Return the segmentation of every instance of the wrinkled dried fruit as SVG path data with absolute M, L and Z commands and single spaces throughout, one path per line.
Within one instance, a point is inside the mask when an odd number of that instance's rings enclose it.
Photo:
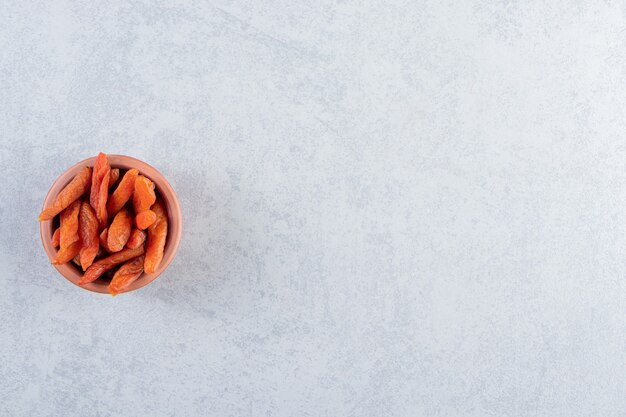
M 109 189 L 111 189 L 115 184 L 119 178 L 120 174 L 120 169 L 118 168 L 111 168 L 109 178 Z M 91 180 L 86 191 L 90 196 L 91 190 Z
M 92 169 L 88 167 L 84 167 L 65 187 L 57 196 L 54 202 L 40 213 L 39 217 L 39 221 L 42 221 L 51 219 L 65 209 L 83 194 L 84 194 L 91 181 L 92 173 Z
M 133 206 L 136 214 L 149 210 L 156 200 L 155 187 L 154 183 L 149 179 L 142 175 L 138 175 L 135 181 L 135 185 L 133 195 Z
M 126 248 L 103 259 L 94 262 L 87 270 L 81 279 L 78 284 L 83 285 L 94 281 L 100 277 L 104 273 L 112 269 L 119 264 L 143 254 L 144 252 L 144 247 L 140 245 L 140 247 L 133 249 Z
M 165 207 L 161 200 L 157 200 L 151 208 L 155 213 L 157 217 L 156 221 L 148 228 L 148 234 L 146 248 L 146 252 L 144 264 L 144 269 L 146 273 L 153 273 L 158 267 L 162 259 L 168 231 L 168 221 Z
M 135 180 L 139 172 L 137 169 L 130 169 L 123 177 L 115 191 L 111 195 L 108 200 L 107 205 L 108 216 L 111 217 L 118 213 L 130 198 L 134 190 L 135 184 Z
M 105 251 L 110 252 L 111 252 L 108 248 L 108 242 L 107 244 L 108 236 L 108 228 L 106 228 L 102 230 L 99 236 L 99 241 L 100 245 Z
M 80 251 L 81 245 L 80 241 L 75 241 L 67 247 L 60 249 L 56 256 L 52 261 L 52 264 L 63 264 L 68 262 L 78 255 Z
M 109 183 L 109 188 L 111 188 L 116 182 L 119 178 L 120 174 L 120 169 L 118 168 L 112 168 L 110 172 Z
M 118 212 L 108 229 L 107 246 L 111 252 L 118 252 L 124 247 L 130 236 L 132 225 L 132 217 L 129 211 L 125 208 L 124 208 Z
M 88 202 L 83 202 L 80 207 L 79 222 L 79 233 L 81 241 L 80 262 L 83 272 L 91 265 L 98 252 L 99 248 L 98 222 L 94 211 Z
M 72 244 L 80 239 L 78 231 L 79 227 L 79 212 L 81 203 L 80 200 L 75 200 L 71 205 L 61 212 L 60 219 L 60 247 L 61 249 L 69 247 Z
M 99 224 L 100 228 L 107 227 L 107 221 L 108 219 L 106 205 L 108 197 L 108 189 L 111 169 L 106 154 L 100 153 L 97 157 L 94 165 L 92 179 L 92 184 L 90 194 L 90 205 L 94 208 Z
M 54 232 L 52 238 L 52 246 L 55 248 L 60 246 L 60 228 L 57 228 Z
M 136 280 L 136 279 L 140 277 L 143 271 L 144 256 L 140 256 L 127 262 L 120 267 L 114 275 L 108 287 L 109 291 L 112 295 L 116 295 L 120 293 Z
M 146 239 L 147 235 L 145 231 L 137 229 L 133 229 L 126 245 L 129 248 L 134 248 L 138 247 L 144 243 Z
M 155 222 L 157 218 L 156 214 L 151 210 L 147 210 L 140 213 L 135 217 L 135 224 L 138 229 L 144 230 L 151 226 Z

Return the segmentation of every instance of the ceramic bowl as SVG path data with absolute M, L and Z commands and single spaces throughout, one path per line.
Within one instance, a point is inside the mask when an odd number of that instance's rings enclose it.
M 124 171 L 133 168 L 138 169 L 140 173 L 153 181 L 160 196 L 166 205 L 168 216 L 168 233 L 162 261 L 156 271 L 150 274 L 144 273 L 123 292 L 128 292 L 136 290 L 152 282 L 164 272 L 174 257 L 180 242 L 182 230 L 182 216 L 180 206 L 175 192 L 162 174 L 147 163 L 131 157 L 122 155 L 107 155 L 110 166 Z M 84 166 L 94 166 L 95 157 L 91 157 L 78 163 L 67 170 L 54 182 L 45 199 L 43 207 L 49 206 L 59 193 Z M 40 221 L 40 231 L 42 243 L 47 256 L 51 260 L 56 256 L 57 250 L 52 245 L 52 237 L 54 230 L 54 220 Z M 59 273 L 69 281 L 76 285 L 82 276 L 84 272 L 72 262 L 61 265 L 53 265 Z M 93 282 L 79 287 L 94 292 L 108 294 L 108 280 L 99 279 Z

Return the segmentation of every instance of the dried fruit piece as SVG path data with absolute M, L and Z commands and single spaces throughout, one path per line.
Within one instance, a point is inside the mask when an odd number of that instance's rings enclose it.
M 60 246 L 60 228 L 57 228 L 54 232 L 52 238 L 52 246 L 55 248 Z
M 144 230 L 151 226 L 156 220 L 157 218 L 156 214 L 151 210 L 147 210 L 136 215 L 135 220 L 136 227 L 141 230 Z
M 88 167 L 84 167 L 63 189 L 57 196 L 54 202 L 40 213 L 39 217 L 39 221 L 42 221 L 51 219 L 65 209 L 82 195 L 87 189 L 91 181 L 92 173 L 92 169 Z
M 75 200 L 71 205 L 61 212 L 60 217 L 60 247 L 61 249 L 69 247 L 72 244 L 80 239 L 78 232 L 79 212 L 81 204 L 80 200 Z
M 148 234 L 146 248 L 146 252 L 144 264 L 144 269 L 146 273 L 153 273 L 158 267 L 163 257 L 163 253 L 168 231 L 168 224 L 167 213 L 164 205 L 161 200 L 157 200 L 154 205 L 152 205 L 151 210 L 155 212 L 157 219 L 148 229 Z
M 93 169 L 92 181 L 92 185 L 90 189 L 90 203 L 93 209 L 97 211 L 98 205 L 98 198 L 100 189 L 100 185 L 103 179 L 103 174 L 106 170 L 108 164 L 108 160 L 107 155 L 101 152 L 96 158 Z M 110 168 L 108 172 L 109 176 L 110 181 Z
M 150 209 L 156 200 L 155 187 L 154 183 L 150 180 L 142 175 L 138 175 L 135 181 L 135 185 L 133 195 L 133 204 L 136 216 Z
M 108 248 L 108 242 L 107 244 L 108 236 L 108 228 L 106 228 L 102 230 L 99 236 L 99 242 L 101 247 L 106 251 L 110 253 L 111 252 Z
M 140 245 L 140 247 L 133 249 L 126 248 L 103 259 L 94 262 L 87 270 L 81 279 L 78 284 L 83 285 L 94 281 L 100 277 L 104 273 L 112 269 L 119 264 L 143 254 L 144 252 L 144 247 Z
M 154 191 L 154 183 L 142 175 L 138 175 L 135 181 L 135 189 L 133 193 L 133 206 L 135 209 L 135 224 L 137 228 L 143 230 L 150 226 L 154 221 L 155 217 L 149 214 L 145 215 L 143 213 L 149 210 L 156 200 L 156 195 Z
M 130 236 L 132 225 L 132 217 L 129 211 L 125 208 L 124 208 L 118 212 L 108 229 L 107 246 L 111 251 L 116 252 L 120 251 L 124 247 Z
M 138 247 L 144 243 L 146 239 L 147 235 L 145 231 L 137 229 L 133 229 L 131 232 L 130 236 L 126 245 L 129 248 L 134 248 Z
M 92 178 L 92 184 L 90 194 L 90 204 L 94 209 L 101 229 L 107 226 L 107 211 L 106 206 L 108 195 L 108 189 L 111 171 L 106 154 L 101 152 L 97 157 L 94 166 Z
M 98 223 L 94 210 L 88 202 L 83 202 L 80 207 L 79 220 L 79 234 L 81 242 L 80 259 L 80 263 L 83 270 L 84 271 L 91 265 L 98 252 L 99 248 Z
M 120 169 L 118 168 L 111 168 L 109 178 L 109 189 L 113 187 L 119 178 L 120 174 Z M 91 193 L 91 181 L 90 181 L 87 189 L 86 192 Z
M 54 259 L 52 260 L 52 264 L 63 264 L 68 262 L 78 255 L 80 251 L 81 245 L 80 241 L 77 241 L 64 248 L 61 248 Z
M 120 169 L 118 168 L 112 168 L 110 172 L 109 183 L 109 188 L 111 188 L 116 182 L 119 178 L 120 174 Z
M 116 295 L 120 293 L 141 276 L 142 272 L 143 272 L 144 256 L 140 256 L 127 262 L 120 267 L 114 275 L 108 287 L 109 291 L 112 295 Z
M 108 216 L 111 217 L 118 213 L 130 198 L 134 190 L 135 184 L 135 180 L 140 172 L 136 169 L 129 169 L 123 177 L 118 186 L 108 200 L 107 205 Z

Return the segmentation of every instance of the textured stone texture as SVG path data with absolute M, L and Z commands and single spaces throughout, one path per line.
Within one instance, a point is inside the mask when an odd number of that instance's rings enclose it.
M 626 71 L 625 10 L 616 2 L 498 2 L 258 1 L 54 1 L 44 2 L 8 0 L 0 8 L 0 416 L 626 416 L 626 218 L 623 213 L 626 142 Z M 64 168 L 99 151 L 137 156 L 163 171 L 178 193 L 184 214 L 184 235 L 177 257 L 163 276 L 144 290 L 114 298 L 83 292 L 58 276 L 41 249 L 36 218 L 47 189 Z

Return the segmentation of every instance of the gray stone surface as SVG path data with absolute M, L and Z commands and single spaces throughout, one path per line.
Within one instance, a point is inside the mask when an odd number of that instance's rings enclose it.
M 0 416 L 626 416 L 626 218 L 623 211 L 626 144 L 626 72 L 625 9 L 616 2 L 481 2 L 311 1 L 59 1 L 39 2 L 8 0 L 0 8 Z M 114 298 L 84 292 L 66 282 L 51 267 L 41 247 L 36 217 L 49 186 L 66 167 L 99 151 L 132 155 L 153 164 L 168 177 L 181 199 L 185 230 L 178 256 L 163 276 L 141 291 Z

